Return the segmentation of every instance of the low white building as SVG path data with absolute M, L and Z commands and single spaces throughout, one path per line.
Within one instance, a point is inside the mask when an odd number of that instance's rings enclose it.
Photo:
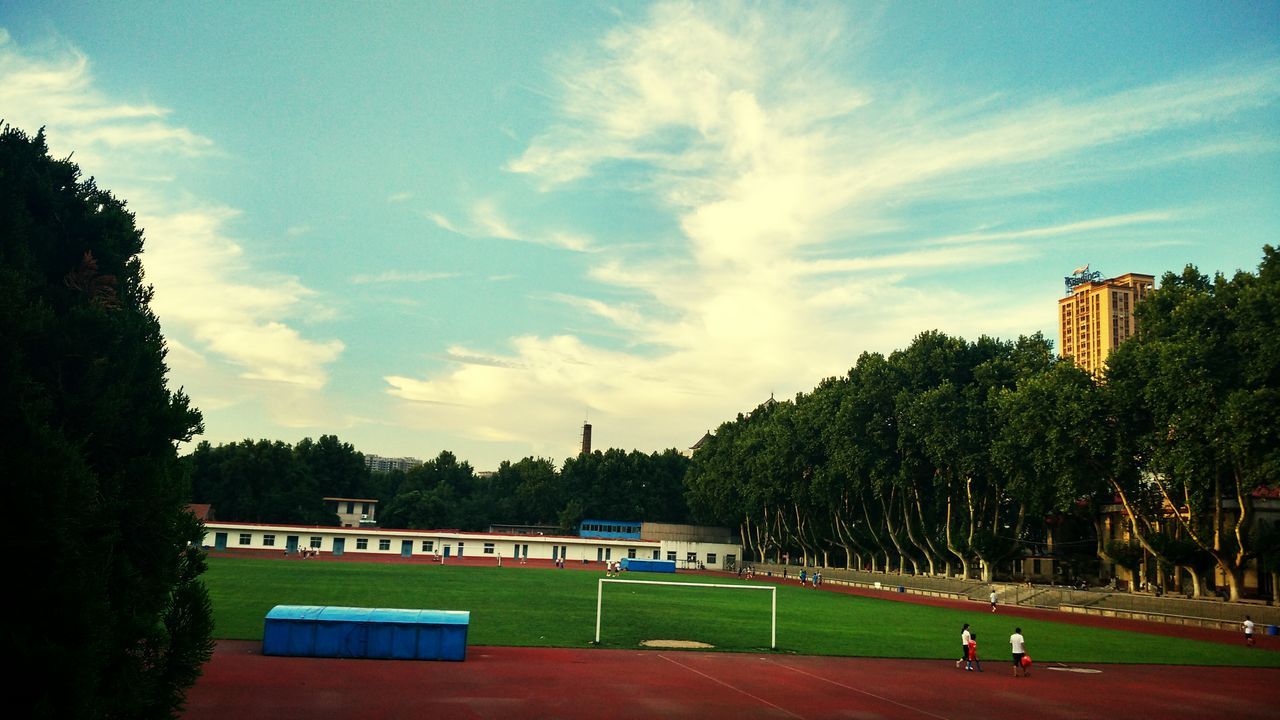
M 614 539 L 562 536 L 467 532 L 452 530 L 393 530 L 380 528 L 330 527 L 213 521 L 205 523 L 204 546 L 220 550 L 248 550 L 294 552 L 305 549 L 336 555 L 357 554 L 409 557 L 423 555 L 442 558 L 461 557 L 469 558 L 482 557 L 552 561 L 563 557 L 568 563 L 595 562 L 630 558 L 675 560 L 680 568 L 701 567 L 721 569 L 741 556 L 741 546 L 724 543 L 703 543 L 680 540 Z

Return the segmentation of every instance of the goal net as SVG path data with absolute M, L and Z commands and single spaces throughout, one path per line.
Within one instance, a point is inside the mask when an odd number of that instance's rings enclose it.
M 598 580 L 595 643 L 600 644 L 604 620 L 606 585 L 611 586 L 608 603 L 610 637 L 620 636 L 626 639 L 661 639 L 694 640 L 732 638 L 729 642 L 711 642 L 715 645 L 740 645 L 754 637 L 763 641 L 767 629 L 770 648 L 776 648 L 776 586 L 609 579 Z

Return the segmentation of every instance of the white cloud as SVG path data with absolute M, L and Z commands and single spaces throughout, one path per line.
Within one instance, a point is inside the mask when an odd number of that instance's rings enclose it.
M 404 191 L 391 194 L 387 199 L 387 203 L 399 203 L 407 201 L 413 197 L 413 193 Z
M 164 326 L 175 385 L 188 384 L 196 402 L 215 409 L 265 395 L 261 388 L 279 383 L 311 393 L 327 383 L 327 366 L 337 359 L 344 347 L 340 340 L 309 340 L 293 324 L 326 314 L 315 293 L 295 277 L 260 269 L 228 228 L 239 212 L 216 203 L 192 198 L 182 187 L 182 172 L 198 172 L 202 163 L 221 155 L 212 140 L 172 121 L 168 109 L 119 101 L 96 88 L 87 56 L 67 46 L 41 56 L 25 51 L 6 37 L 0 37 L 0 104 L 7 122 L 30 131 L 44 125 L 53 155 L 73 154 L 86 175 L 95 175 L 102 186 L 127 199 L 145 233 L 144 267 L 156 291 L 152 305 Z M 289 228 L 289 235 L 303 234 L 308 226 Z M 242 381 L 257 382 L 257 390 L 246 390 Z M 282 402 L 297 403 L 296 392 Z
M 887 87 L 839 81 L 834 70 L 859 46 L 841 7 L 799 8 L 793 5 L 659 3 L 639 22 L 622 25 L 589 46 L 568 50 L 556 66 L 558 116 L 508 167 L 550 194 L 587 177 L 609 183 L 609 165 L 621 162 L 648 175 L 626 189 L 650 194 L 679 223 L 686 252 L 662 260 L 643 259 L 618 248 L 601 249 L 589 276 L 627 296 L 625 303 L 575 294 L 559 298 L 617 328 L 625 349 L 605 348 L 569 334 L 515 337 L 499 353 L 468 352 L 494 361 L 448 367 L 416 377 L 387 376 L 388 393 L 408 401 L 448 403 L 448 412 L 404 410 L 403 422 L 426 429 L 468 427 L 477 439 L 494 431 L 537 452 L 547 451 L 548 429 L 575 426 L 586 407 L 599 427 L 623 428 L 632 444 L 649 449 L 671 445 L 682 431 L 696 434 L 776 391 L 786 395 L 847 368 L 861 350 L 898 348 L 929 327 L 968 336 L 1030 332 L 1052 319 L 1056 286 L 1013 304 L 1000 294 L 975 294 L 923 278 L 1033 259 L 1057 243 L 1110 231 L 1165 227 L 1180 217 L 1170 210 L 1150 209 L 1036 225 L 1023 214 L 990 214 L 985 228 L 962 221 L 945 235 L 916 225 L 909 209 L 920 203 L 968 202 L 1025 195 L 1029 187 L 1088 182 L 1131 169 L 1132 159 L 1103 151 L 1274 103 L 1280 92 L 1280 63 L 1213 68 L 1198 75 L 1106 94 L 1020 99 L 990 97 L 959 104 L 947 96 L 928 102 Z M 478 204 L 468 222 L 435 221 L 455 232 L 521 237 L 492 205 Z M 1260 145 L 1257 137 L 1235 136 L 1230 143 L 1198 145 L 1197 153 L 1239 153 Z M 1188 155 L 1186 144 L 1147 151 L 1146 163 Z M 1086 171 L 1065 161 L 1084 158 Z

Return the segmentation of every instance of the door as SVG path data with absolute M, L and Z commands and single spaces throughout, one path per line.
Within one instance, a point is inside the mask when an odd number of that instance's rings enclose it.
M 403 540 L 401 550 L 401 556 L 407 558 L 412 556 L 413 541 L 409 540 Z
M 300 537 L 291 535 L 287 536 L 286 545 L 286 554 L 295 554 L 298 552 L 299 538 Z
M 227 548 L 227 538 L 228 534 L 224 532 L 219 532 L 215 534 L 215 549 L 219 551 L 225 551 Z
M 463 557 L 464 553 L 464 545 L 463 541 L 458 543 L 457 554 L 458 557 Z
M 516 543 L 513 547 L 513 555 L 514 559 L 519 560 L 520 556 L 520 545 Z
M 451 555 L 451 545 L 445 543 L 444 548 L 444 552 L 443 554 L 444 558 L 449 558 Z
M 522 553 L 521 557 L 527 560 L 528 556 L 529 549 L 527 544 L 522 545 Z
M 333 539 L 333 545 L 332 554 L 335 556 L 339 556 L 343 555 L 345 548 L 345 538 L 338 537 Z
M 604 557 L 604 548 L 597 548 L 597 562 L 603 561 Z

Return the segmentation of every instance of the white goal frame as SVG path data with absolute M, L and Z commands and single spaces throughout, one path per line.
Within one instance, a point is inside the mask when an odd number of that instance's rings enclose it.
M 691 583 L 667 581 L 608 579 L 601 578 L 598 582 L 597 605 L 595 635 L 595 644 L 600 644 L 603 589 L 605 583 L 691 587 L 717 588 L 747 590 L 765 590 L 771 592 L 771 649 L 776 649 L 776 585 L 754 585 Z

